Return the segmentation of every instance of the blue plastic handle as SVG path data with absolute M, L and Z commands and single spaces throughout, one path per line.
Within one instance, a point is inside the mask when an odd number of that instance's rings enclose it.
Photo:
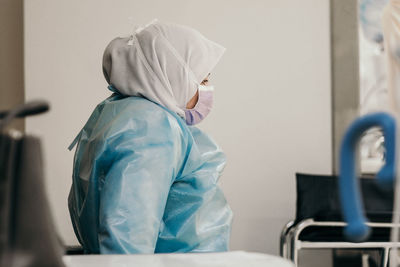
M 377 174 L 377 178 L 380 184 L 387 187 L 392 185 L 395 178 L 395 149 L 396 123 L 394 118 L 387 113 L 381 112 L 366 115 L 355 120 L 348 129 L 343 139 L 340 154 L 340 165 L 339 188 L 342 210 L 344 219 L 348 224 L 344 232 L 347 237 L 352 241 L 356 242 L 360 242 L 364 240 L 369 236 L 370 230 L 366 223 L 366 219 L 364 215 L 362 202 L 361 201 L 358 177 L 356 173 L 355 158 L 355 154 L 359 140 L 364 132 L 370 128 L 375 127 L 382 127 L 385 142 L 384 143 L 386 151 L 386 160 L 385 164 Z

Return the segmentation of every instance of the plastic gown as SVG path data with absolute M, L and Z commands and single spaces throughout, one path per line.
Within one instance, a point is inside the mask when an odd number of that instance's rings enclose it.
M 212 252 L 228 250 L 232 213 L 217 182 L 225 164 L 225 155 L 215 143 L 198 128 L 187 126 L 181 117 L 161 106 L 141 97 L 125 97 L 118 94 L 114 94 L 98 105 L 79 135 L 74 159 L 73 182 L 69 197 L 69 208 L 75 232 L 86 253 L 117 254 L 134 253 L 189 252 Z

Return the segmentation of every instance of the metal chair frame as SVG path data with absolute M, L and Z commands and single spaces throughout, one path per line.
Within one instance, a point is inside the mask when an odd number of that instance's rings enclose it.
M 356 243 L 343 241 L 344 242 L 331 241 L 333 242 L 325 241 L 303 241 L 299 239 L 300 235 L 306 228 L 314 226 L 323 227 L 343 227 L 347 225 L 345 222 L 321 221 L 315 221 L 312 219 L 306 219 L 294 225 L 294 221 L 289 221 L 284 227 L 281 232 L 280 241 L 280 255 L 284 258 L 288 259 L 294 262 L 295 266 L 298 266 L 299 251 L 302 249 L 324 249 L 347 248 L 356 249 L 371 248 L 382 249 L 383 253 L 381 264 L 381 266 L 387 267 L 390 251 L 394 247 L 395 243 L 391 242 L 379 242 L 372 241 Z M 400 224 L 367 222 L 369 223 L 366 224 L 372 228 L 390 228 L 399 227 Z

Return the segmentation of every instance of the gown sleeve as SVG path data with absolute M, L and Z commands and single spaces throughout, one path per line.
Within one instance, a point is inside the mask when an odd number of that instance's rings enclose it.
M 219 147 L 205 134 L 196 127 L 190 127 L 195 143 L 191 148 L 190 154 L 186 163 L 185 170 L 175 181 L 171 187 L 156 248 L 156 252 L 170 253 L 173 252 L 219 252 L 228 251 L 232 219 L 233 214 L 218 183 L 219 178 L 224 168 L 226 161 L 225 155 Z
M 99 229 L 98 233 L 99 249 L 101 254 L 121 254 L 144 253 L 154 253 L 155 248 L 166 203 L 171 185 L 179 168 L 180 153 L 181 147 L 178 133 L 169 127 L 150 130 L 147 126 L 139 127 L 145 131 L 141 133 L 131 129 L 116 135 L 110 139 L 103 157 L 99 162 L 105 167 L 108 162 L 112 162 L 109 167 L 104 169 L 104 173 L 99 176 Z

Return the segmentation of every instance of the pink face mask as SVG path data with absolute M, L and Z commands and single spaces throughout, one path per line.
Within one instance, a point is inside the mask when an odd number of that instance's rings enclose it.
M 212 108 L 213 104 L 213 95 L 214 87 L 212 86 L 199 85 L 198 89 L 199 93 L 199 95 L 197 103 L 194 108 L 185 110 L 185 118 L 187 125 L 194 125 L 199 123 L 200 122 L 208 115 Z

